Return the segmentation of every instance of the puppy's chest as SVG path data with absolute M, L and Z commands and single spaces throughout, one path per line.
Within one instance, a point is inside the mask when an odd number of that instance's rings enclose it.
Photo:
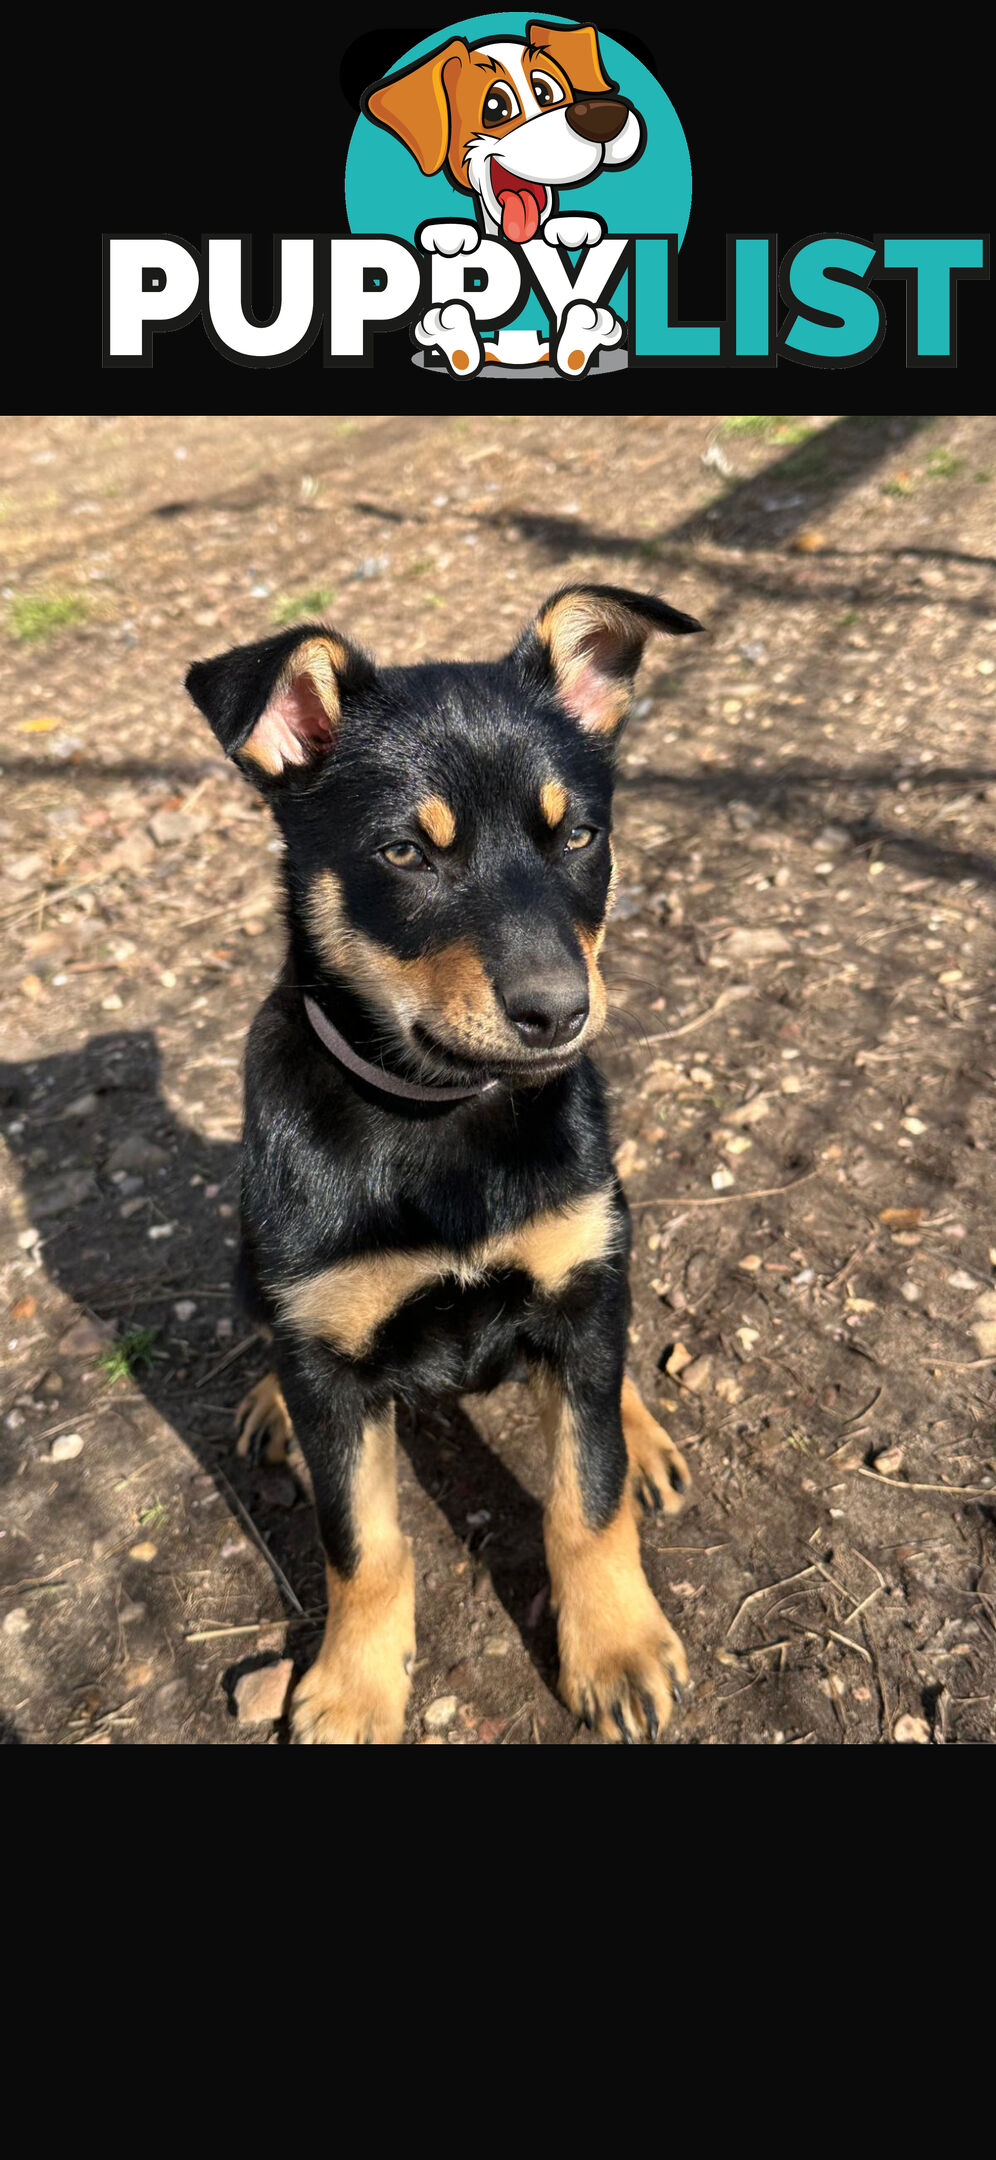
M 283 1321 L 297 1332 L 325 1340 L 351 1359 L 367 1356 L 385 1324 L 411 1300 L 436 1285 L 450 1285 L 455 1292 L 472 1291 L 504 1271 L 515 1270 L 526 1276 L 537 1295 L 556 1296 L 580 1265 L 608 1257 L 619 1245 L 620 1222 L 611 1187 L 605 1187 L 557 1208 L 539 1212 L 512 1228 L 456 1250 L 430 1243 L 410 1249 L 381 1249 L 355 1255 L 272 1288 Z

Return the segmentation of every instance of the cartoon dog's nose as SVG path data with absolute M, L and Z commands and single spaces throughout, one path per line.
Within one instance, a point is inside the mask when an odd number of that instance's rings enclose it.
M 607 142 L 618 136 L 626 123 L 629 108 L 620 100 L 605 98 L 588 98 L 571 103 L 566 110 L 566 119 L 571 128 L 585 140 L 593 142 Z
M 531 1049 L 551 1049 L 569 1043 L 579 1035 L 588 1017 L 589 1002 L 586 990 L 579 987 L 575 976 L 531 979 L 503 998 L 509 1017 L 524 1044 Z

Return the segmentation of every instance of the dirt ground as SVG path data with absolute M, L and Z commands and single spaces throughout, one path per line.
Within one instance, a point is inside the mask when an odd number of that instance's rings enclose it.
M 266 816 L 183 696 L 188 661 L 322 610 L 389 661 L 496 654 L 549 591 L 572 576 L 652 589 L 704 620 L 709 635 L 650 653 L 622 757 L 617 804 L 621 889 L 607 950 L 614 1019 L 600 1049 L 636 1231 L 631 1369 L 694 1468 L 687 1512 L 645 1536 L 646 1568 L 686 1646 L 695 1685 L 665 1744 L 984 1743 L 996 1737 L 996 1199 L 991 895 L 996 875 L 994 560 L 996 425 L 991 419 L 818 417 L 761 425 L 695 418 L 417 419 L 8 419 L 0 422 L 0 913 L 4 928 L 2 1100 L 8 1152 L 3 1173 L 0 1632 L 4 1737 L 13 1743 L 281 1743 L 283 1725 L 240 1715 L 235 1689 L 247 1671 L 314 1654 L 323 1600 L 321 1560 L 299 1469 L 252 1467 L 231 1453 L 232 1409 L 266 1362 L 231 1303 L 242 1039 L 278 963 L 275 841 Z M 542 1453 L 523 1389 L 402 1426 L 402 1519 L 415 1544 L 419 1646 L 408 1738 L 436 1744 L 593 1744 L 559 1703 L 541 1537 Z

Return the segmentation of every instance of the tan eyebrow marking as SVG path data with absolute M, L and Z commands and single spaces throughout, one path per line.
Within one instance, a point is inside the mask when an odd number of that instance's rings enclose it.
M 452 809 L 440 796 L 429 796 L 418 805 L 417 814 L 419 821 L 431 840 L 440 848 L 447 848 L 453 844 L 456 836 L 456 820 Z
M 540 805 L 543 816 L 548 825 L 554 829 L 560 824 L 566 813 L 568 800 L 566 791 L 558 781 L 547 779 L 540 788 Z

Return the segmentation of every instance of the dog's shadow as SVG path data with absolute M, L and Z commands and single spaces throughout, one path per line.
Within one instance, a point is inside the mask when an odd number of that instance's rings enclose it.
M 114 1327 L 116 1346 L 129 1354 L 124 1390 L 144 1397 L 179 1436 L 233 1514 L 245 1508 L 275 1564 L 274 1583 L 287 1617 L 297 1621 L 288 1645 L 299 1669 L 314 1656 L 321 1629 L 303 1626 L 278 1577 L 283 1574 L 306 1614 L 323 1610 L 324 1576 L 314 1517 L 302 1488 L 288 1505 L 288 1475 L 234 1454 L 232 1424 L 235 1405 L 266 1367 L 266 1351 L 237 1310 L 232 1284 L 238 1225 L 238 1144 L 208 1139 L 181 1121 L 162 1094 L 159 1049 L 150 1030 L 103 1034 L 79 1048 L 19 1064 L 0 1060 L 0 1110 L 6 1139 L 21 1182 L 24 1224 L 39 1234 L 31 1251 L 76 1311 L 60 1320 L 56 1346 L 40 1351 L 49 1387 L 55 1374 L 66 1416 L 120 1404 L 126 1393 L 102 1370 L 92 1387 L 99 1346 L 61 1348 L 72 1322 L 85 1316 Z M 425 1496 L 442 1510 L 479 1591 L 485 1574 L 545 1684 L 553 1685 L 556 1666 L 552 1626 L 535 1615 L 545 1577 L 539 1506 L 487 1444 L 461 1404 L 449 1403 L 428 1414 L 399 1413 L 399 1440 Z M 31 1375 L 23 1396 L 29 1423 L 0 1461 L 0 1478 L 16 1476 L 24 1449 L 53 1414 L 52 1401 L 30 1396 L 42 1375 Z M 419 1493 L 402 1494 L 402 1514 L 424 1509 Z M 440 1647 L 452 1663 L 462 1646 L 451 1639 Z M 253 1661 L 248 1656 L 225 1676 L 229 1684 Z M 85 1525 L 91 1538 L 108 1526 L 96 1519 Z M 427 1573 L 415 1525 L 416 1564 Z

